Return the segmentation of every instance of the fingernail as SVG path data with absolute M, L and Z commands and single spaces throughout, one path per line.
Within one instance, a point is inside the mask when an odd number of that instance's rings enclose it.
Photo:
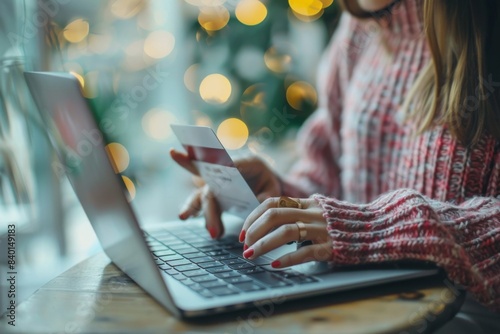
M 248 245 L 244 244 L 243 249 L 245 252 L 248 248 Z
M 179 219 L 184 220 L 187 218 L 187 213 L 183 212 L 184 213 L 181 213 L 178 215 Z
M 215 239 L 217 237 L 217 233 L 215 228 L 211 226 L 210 226 L 207 228 L 209 232 L 212 239 Z
M 254 253 L 254 250 L 251 248 L 247 250 L 243 253 L 243 255 L 246 259 L 247 258 L 251 257 Z
M 277 260 L 275 262 L 274 260 L 271 264 L 272 267 L 275 268 L 279 268 L 281 266 L 281 262 Z
M 239 237 L 239 241 L 240 243 L 244 241 L 246 235 L 246 231 L 245 230 L 241 230 Z

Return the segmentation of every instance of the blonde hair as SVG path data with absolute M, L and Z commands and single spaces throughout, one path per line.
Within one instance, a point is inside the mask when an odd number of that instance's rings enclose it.
M 476 144 L 485 133 L 489 134 L 500 140 L 500 4 L 499 0 L 422 0 L 424 28 L 432 59 L 430 63 L 424 68 L 405 99 L 403 109 L 407 112 L 408 118 L 416 121 L 419 134 L 437 125 L 446 125 L 454 137 L 461 143 L 468 146 Z M 341 5 L 354 16 L 361 18 L 374 17 L 371 13 L 362 11 L 356 1 L 340 0 Z M 405 0 L 396 0 L 394 4 Z

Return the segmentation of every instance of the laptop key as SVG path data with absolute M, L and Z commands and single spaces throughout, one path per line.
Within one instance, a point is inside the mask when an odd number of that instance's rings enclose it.
M 200 263 L 198 265 L 199 267 L 207 269 L 213 267 L 217 267 L 222 265 L 223 264 L 217 261 L 213 261 L 212 259 L 212 262 L 208 262 Z
M 208 256 L 201 256 L 203 257 L 199 257 L 190 259 L 192 261 L 190 262 L 196 263 L 211 262 L 215 262 L 213 261 L 215 260 Z
M 216 245 L 211 245 L 207 246 L 197 247 L 202 251 L 207 251 L 205 252 L 211 251 L 220 250 L 222 246 L 214 244 Z
M 276 276 L 271 273 L 272 272 L 268 272 L 263 272 L 250 275 L 249 276 L 259 281 L 268 286 L 273 287 L 282 287 L 287 286 L 292 284 L 287 282 L 286 282 L 280 279 Z
M 196 284 L 200 284 L 195 282 L 192 279 L 188 278 L 187 278 L 181 282 L 183 283 L 183 284 L 187 286 L 191 286 L 190 287 Z
M 223 250 L 217 250 L 215 251 L 209 251 L 205 253 L 209 256 L 215 256 L 228 255 L 229 253 Z
M 194 280 L 194 276 L 198 276 L 207 275 L 207 272 L 205 270 L 201 269 L 196 269 L 198 270 L 192 270 L 184 272 L 183 274 L 188 277 L 193 277 L 192 279 Z
M 177 273 L 170 276 L 180 281 L 187 279 L 188 278 L 181 273 Z
M 175 255 L 169 255 L 159 256 L 159 260 L 160 259 L 165 262 L 177 260 L 179 260 L 183 259 L 183 257 L 177 254 L 173 254 Z
M 234 271 L 225 271 L 227 272 L 222 272 L 214 273 L 214 277 L 215 276 L 219 278 L 224 279 L 232 277 L 237 277 L 241 276 L 238 272 Z
M 235 287 L 245 292 L 257 291 L 265 289 L 264 287 L 253 282 L 249 281 L 247 282 L 246 282 L 234 284 Z
M 249 274 L 247 275 L 263 272 L 265 271 L 260 267 L 256 267 L 258 266 L 251 268 L 247 268 L 239 270 L 238 271 L 239 273 L 244 274 Z
M 221 280 L 214 280 L 216 281 L 200 282 L 200 284 L 204 287 L 210 289 L 212 288 L 219 287 L 227 286 L 228 284 L 225 282 Z
M 248 276 L 236 276 L 238 277 L 234 277 L 224 278 L 224 281 L 231 284 L 235 284 L 240 283 L 252 281 Z
M 182 244 L 175 245 L 171 245 L 168 247 L 180 253 L 183 253 L 183 250 L 186 249 L 194 249 L 193 247 L 186 243 L 182 243 Z
M 206 270 L 211 273 L 219 273 L 231 271 L 233 270 L 227 266 L 218 266 L 220 267 L 215 267 L 207 268 Z
M 287 278 L 291 281 L 297 284 L 301 284 L 312 283 L 319 281 L 318 280 L 312 277 L 308 276 L 304 276 L 300 275 L 302 276 L 298 276 Z
M 227 253 L 229 254 L 220 255 L 216 255 L 212 256 L 213 258 L 214 259 L 220 261 L 224 260 L 233 259 L 237 258 L 237 256 Z
M 181 266 L 185 265 L 192 264 L 189 260 L 181 258 L 176 260 L 166 261 L 167 264 L 173 267 Z
M 237 294 L 240 292 L 235 289 L 230 287 L 218 287 L 210 289 L 210 292 L 218 296 L 225 296 Z
M 162 249 L 164 250 L 153 251 L 154 255 L 158 256 L 157 257 L 169 255 L 173 255 L 177 254 L 172 250 L 168 249 Z
M 199 251 L 199 250 L 193 247 L 189 246 L 186 248 L 184 248 L 178 252 L 180 253 L 184 256 L 186 256 L 188 254 L 194 253 L 198 253 Z
M 248 262 L 242 260 L 238 258 L 233 258 L 235 259 L 222 260 L 221 262 L 227 265 L 242 264 L 243 264 Z
M 206 289 L 199 291 L 197 291 L 197 293 L 206 298 L 210 298 L 215 296 L 214 295 L 210 290 Z
M 191 280 L 198 283 L 212 281 L 217 279 L 216 277 L 208 274 L 205 274 L 207 275 L 192 277 Z
M 152 251 L 153 252 L 167 249 L 168 248 L 164 245 L 159 244 L 157 245 L 150 245 L 149 247 L 150 251 Z
M 177 271 L 176 270 L 172 268 L 167 268 L 169 269 L 163 269 L 164 272 L 170 275 L 176 274 L 179 272 Z
M 204 257 L 205 255 L 205 253 L 198 251 L 194 253 L 184 254 L 184 257 L 190 259 L 200 257 Z
M 193 283 L 195 284 L 191 284 L 190 283 L 189 288 L 195 291 L 198 291 L 206 289 L 202 286 L 202 285 L 198 283 Z M 189 281 L 189 278 L 188 280 L 182 281 L 182 283 L 187 282 L 185 281 Z
M 199 267 L 195 264 L 190 263 L 190 264 L 178 266 L 175 267 L 176 270 L 180 272 L 190 271 L 199 269 Z
M 157 266 L 159 267 L 159 268 L 163 270 L 168 269 L 169 269 L 172 267 L 168 265 L 169 264 L 163 263 Z
M 231 268 L 235 270 L 239 270 L 248 268 L 252 268 L 256 266 L 255 265 L 248 263 L 244 262 L 246 263 L 231 264 L 227 265 Z

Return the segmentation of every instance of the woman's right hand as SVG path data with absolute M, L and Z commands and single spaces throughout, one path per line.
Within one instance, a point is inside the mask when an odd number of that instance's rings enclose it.
M 276 197 L 281 195 L 281 182 L 279 178 L 264 161 L 255 156 L 251 157 L 235 160 L 234 163 L 253 191 L 260 203 L 270 197 Z M 197 216 L 203 210 L 206 222 L 206 227 L 212 238 L 219 238 L 224 233 L 224 227 L 221 218 L 222 213 L 215 197 L 210 190 L 208 185 L 206 184 L 196 190 L 189 196 L 179 214 L 179 218 L 184 220 L 190 217 Z M 196 166 L 187 154 L 171 149 L 170 154 L 173 160 L 181 166 L 196 176 L 200 176 Z

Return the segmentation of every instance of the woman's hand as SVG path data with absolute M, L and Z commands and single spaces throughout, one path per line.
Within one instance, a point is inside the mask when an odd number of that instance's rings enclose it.
M 294 200 L 285 197 L 284 199 L 294 201 L 299 207 L 282 206 L 279 196 L 266 200 L 253 211 L 247 218 L 243 226 L 240 236 L 240 241 L 245 243 L 244 258 L 253 259 L 292 241 L 301 241 L 308 240 L 312 241 L 312 245 L 302 247 L 296 251 L 286 254 L 272 263 L 273 268 L 286 267 L 310 261 L 326 261 L 331 259 L 331 240 L 326 228 L 327 224 L 321 208 L 312 198 Z
M 257 157 L 250 157 L 243 159 L 236 160 L 233 162 L 247 182 L 259 201 L 259 203 L 270 197 L 281 195 L 281 182 L 277 176 L 262 160 Z M 207 184 L 204 186 L 194 191 L 192 195 L 187 199 L 179 214 L 179 218 L 184 220 L 190 217 L 196 216 L 203 211 L 206 222 L 206 227 L 212 238 L 218 238 L 223 234 L 224 228 L 221 219 L 221 211 L 216 199 Z M 187 154 L 172 149 L 170 152 L 172 159 L 195 176 L 200 176 L 196 166 Z

